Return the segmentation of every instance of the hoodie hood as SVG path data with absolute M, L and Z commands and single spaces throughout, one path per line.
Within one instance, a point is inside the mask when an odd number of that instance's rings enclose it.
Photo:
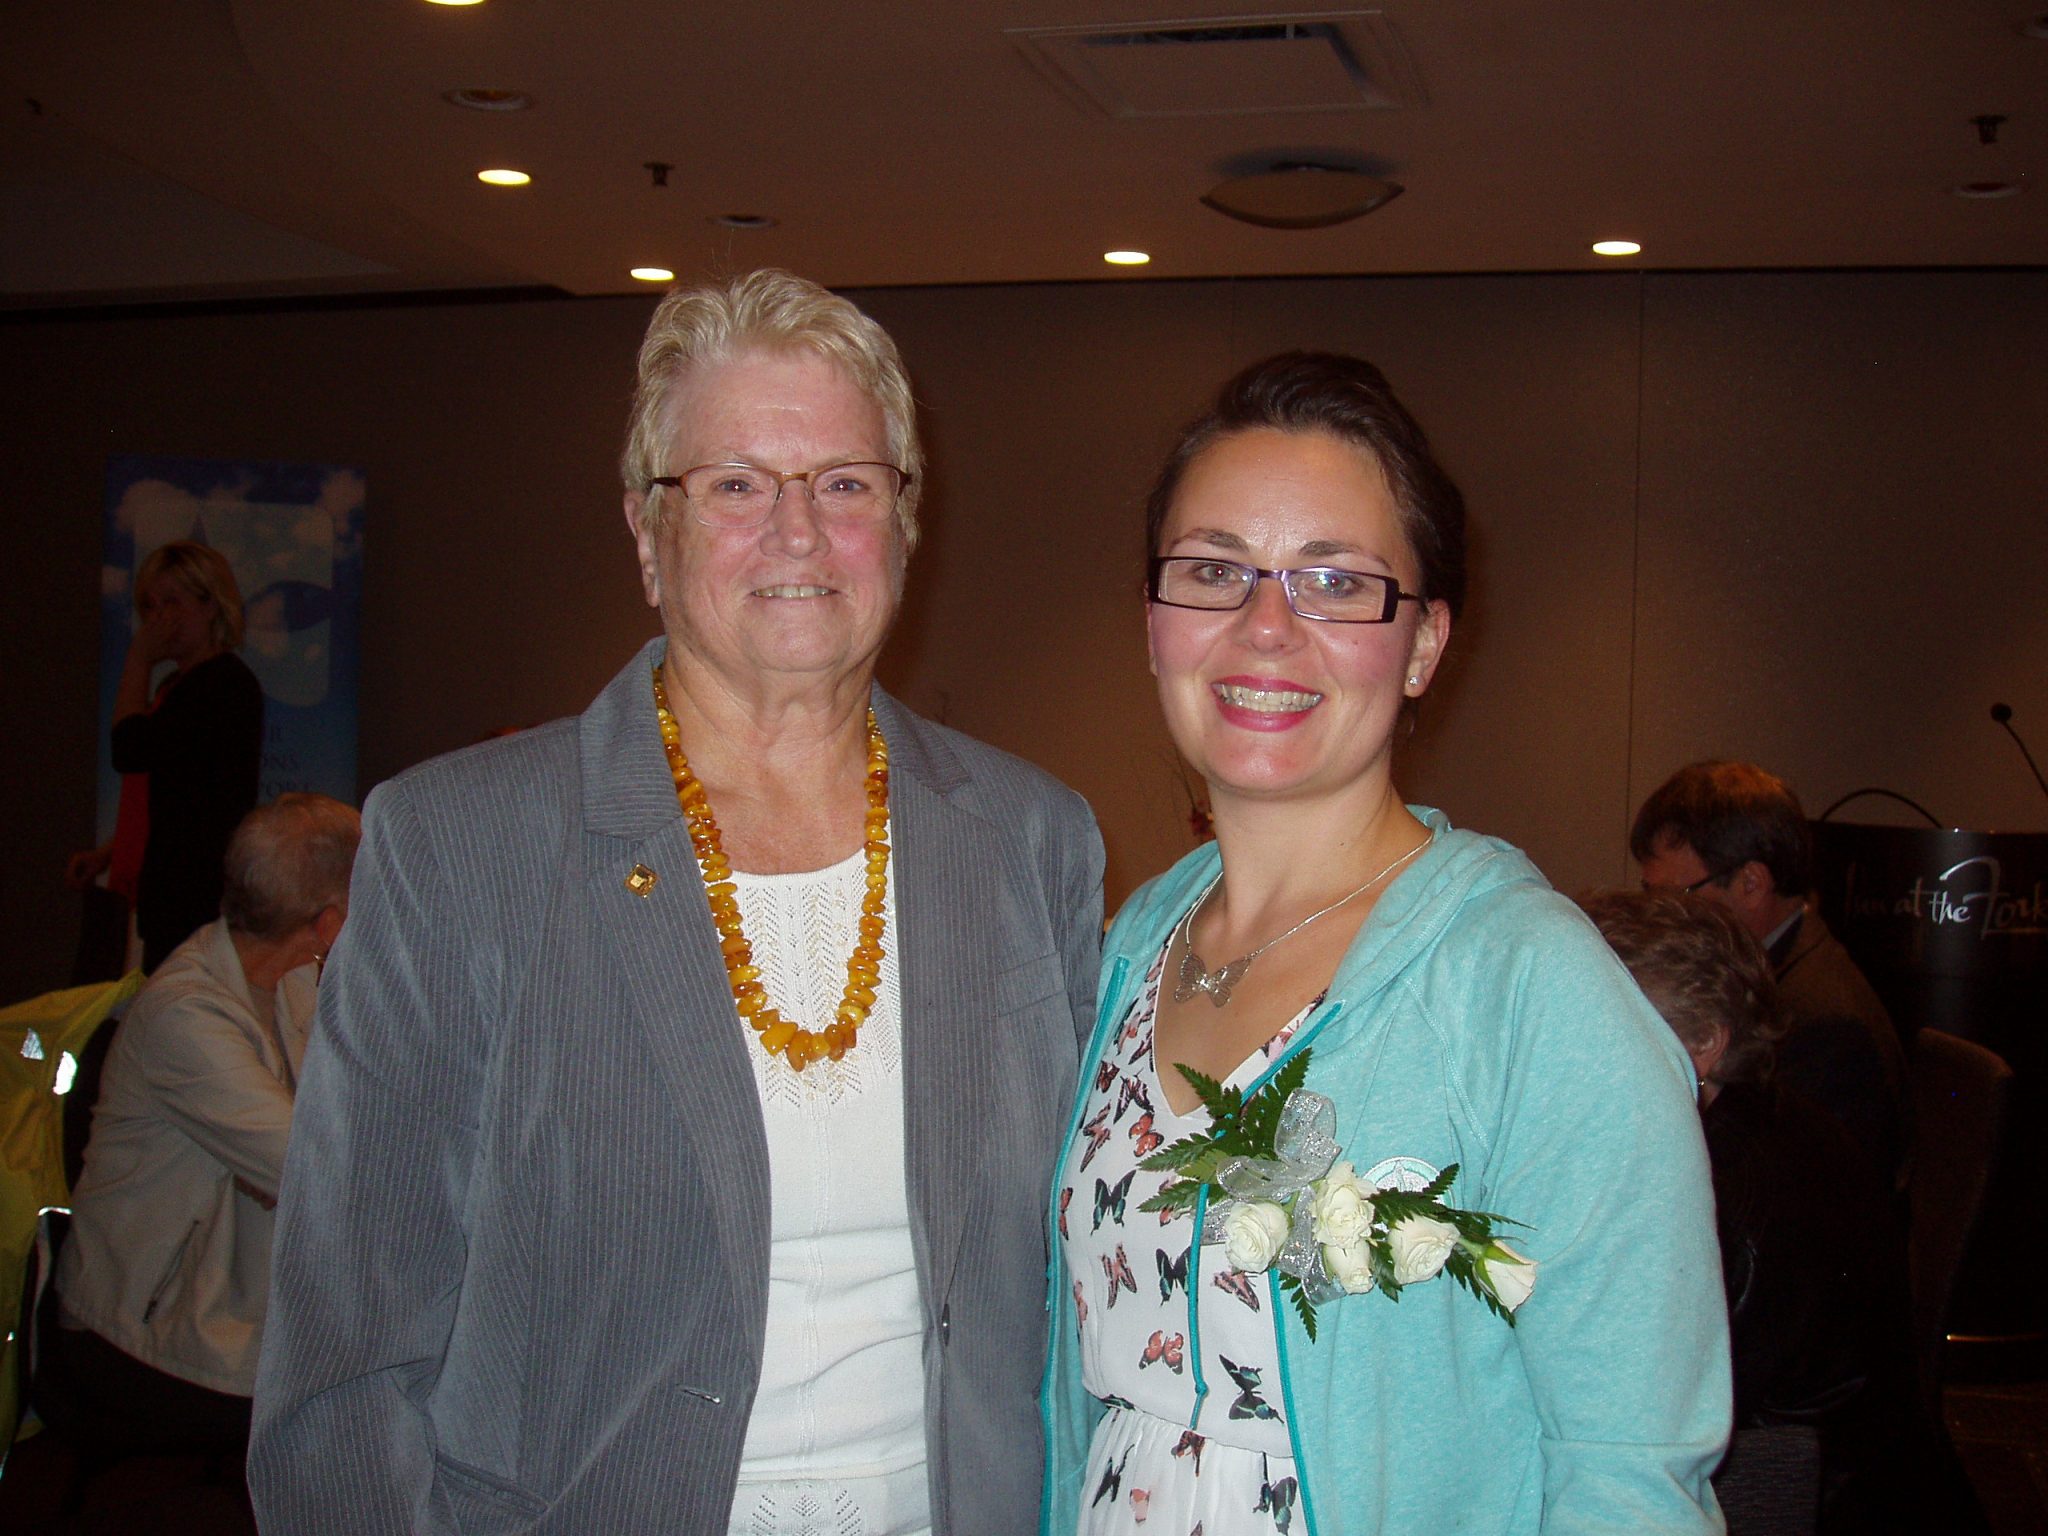
M 1460 909 L 1474 901 L 1514 888 L 1549 891 L 1549 883 L 1523 852 L 1498 839 L 1454 828 L 1440 810 L 1413 804 L 1407 808 L 1432 832 L 1432 844 L 1388 883 L 1334 975 L 1329 991 L 1354 1006 L 1365 1002 L 1433 948 Z M 1127 901 L 1105 940 L 1105 965 L 1113 975 L 1122 961 L 1124 973 L 1144 974 L 1161 939 L 1221 873 L 1221 850 L 1210 840 L 1144 886 Z

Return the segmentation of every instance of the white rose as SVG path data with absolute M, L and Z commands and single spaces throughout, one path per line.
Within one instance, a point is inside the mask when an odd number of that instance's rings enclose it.
M 1339 1161 L 1333 1164 L 1328 1174 L 1316 1184 L 1312 1209 L 1314 1238 L 1319 1244 L 1340 1246 L 1353 1244 L 1366 1235 L 1374 1219 L 1370 1187 L 1358 1179 L 1350 1162 Z
M 1458 1230 L 1448 1223 L 1422 1216 L 1410 1216 L 1394 1224 L 1388 1233 L 1394 1277 L 1403 1286 L 1434 1279 L 1459 1242 Z
M 1476 1262 L 1479 1275 L 1501 1305 L 1509 1312 L 1517 1310 L 1529 1297 L 1533 1290 L 1538 1263 L 1520 1254 L 1506 1243 L 1495 1239 Z
M 1374 1285 L 1370 1244 L 1365 1240 L 1344 1244 L 1327 1244 L 1322 1249 L 1324 1271 L 1348 1293 L 1357 1294 L 1371 1290 Z
M 1244 1272 L 1261 1272 L 1267 1270 L 1289 1234 L 1290 1222 L 1288 1214 L 1280 1205 L 1262 1201 L 1246 1201 L 1234 1205 L 1224 1219 L 1225 1258 L 1234 1269 Z

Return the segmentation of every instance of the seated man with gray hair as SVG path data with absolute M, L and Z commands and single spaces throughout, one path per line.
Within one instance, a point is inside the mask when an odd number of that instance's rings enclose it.
M 36 1402 L 53 1426 L 119 1452 L 241 1453 L 245 1450 L 259 1344 L 268 1300 L 272 1215 L 291 1122 L 296 1081 L 310 1032 L 318 968 L 344 923 L 361 821 L 356 810 L 323 795 L 293 793 L 248 813 L 226 848 L 222 917 L 197 931 L 168 957 L 133 1003 L 108 1052 L 67 1240 L 56 1272 L 57 1326 L 43 1328 Z
M 1680 769 L 1646 799 L 1633 825 L 1629 842 L 1646 890 L 1690 892 L 1731 912 L 1765 949 L 1776 981 L 1783 1033 L 1775 1055 L 1781 1079 L 1836 1117 L 1888 1184 L 1903 1190 L 1911 1141 L 1904 1047 L 1884 1004 L 1824 920 L 1814 899 L 1812 841 L 1806 818 L 1792 787 L 1753 763 L 1700 761 Z

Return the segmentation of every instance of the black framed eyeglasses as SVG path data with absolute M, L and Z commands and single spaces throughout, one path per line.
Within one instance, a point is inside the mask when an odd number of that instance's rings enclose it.
M 1643 883 L 1642 890 L 1653 893 L 1696 894 L 1706 887 L 1727 880 L 1742 866 L 1736 865 L 1712 871 L 1690 883 L 1682 886 L 1654 885 Z
M 1324 566 L 1270 569 L 1212 557 L 1167 556 L 1153 558 L 1149 568 L 1148 595 L 1152 601 L 1175 607 L 1207 611 L 1233 611 L 1246 605 L 1262 578 L 1279 581 L 1291 611 L 1301 618 L 1326 622 L 1381 624 L 1392 622 L 1402 601 L 1424 602 L 1422 596 L 1400 590 L 1397 580 L 1385 575 Z
M 769 519 L 789 483 L 803 483 L 819 514 L 842 521 L 876 520 L 892 514 L 912 475 L 893 465 L 869 461 L 854 461 L 801 472 L 782 472 L 740 462 L 696 466 L 677 475 L 652 477 L 646 489 L 662 486 L 680 490 L 696 520 L 712 527 L 745 528 L 757 526 Z

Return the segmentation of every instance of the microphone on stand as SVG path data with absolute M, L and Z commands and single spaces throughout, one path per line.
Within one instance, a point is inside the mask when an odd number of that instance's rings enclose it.
M 2048 779 L 2044 779 L 2041 770 L 2024 742 L 2012 725 L 2013 711 L 2009 704 L 1995 701 L 1990 708 L 1991 719 L 2002 727 L 2014 740 L 2044 794 L 2048 794 Z

